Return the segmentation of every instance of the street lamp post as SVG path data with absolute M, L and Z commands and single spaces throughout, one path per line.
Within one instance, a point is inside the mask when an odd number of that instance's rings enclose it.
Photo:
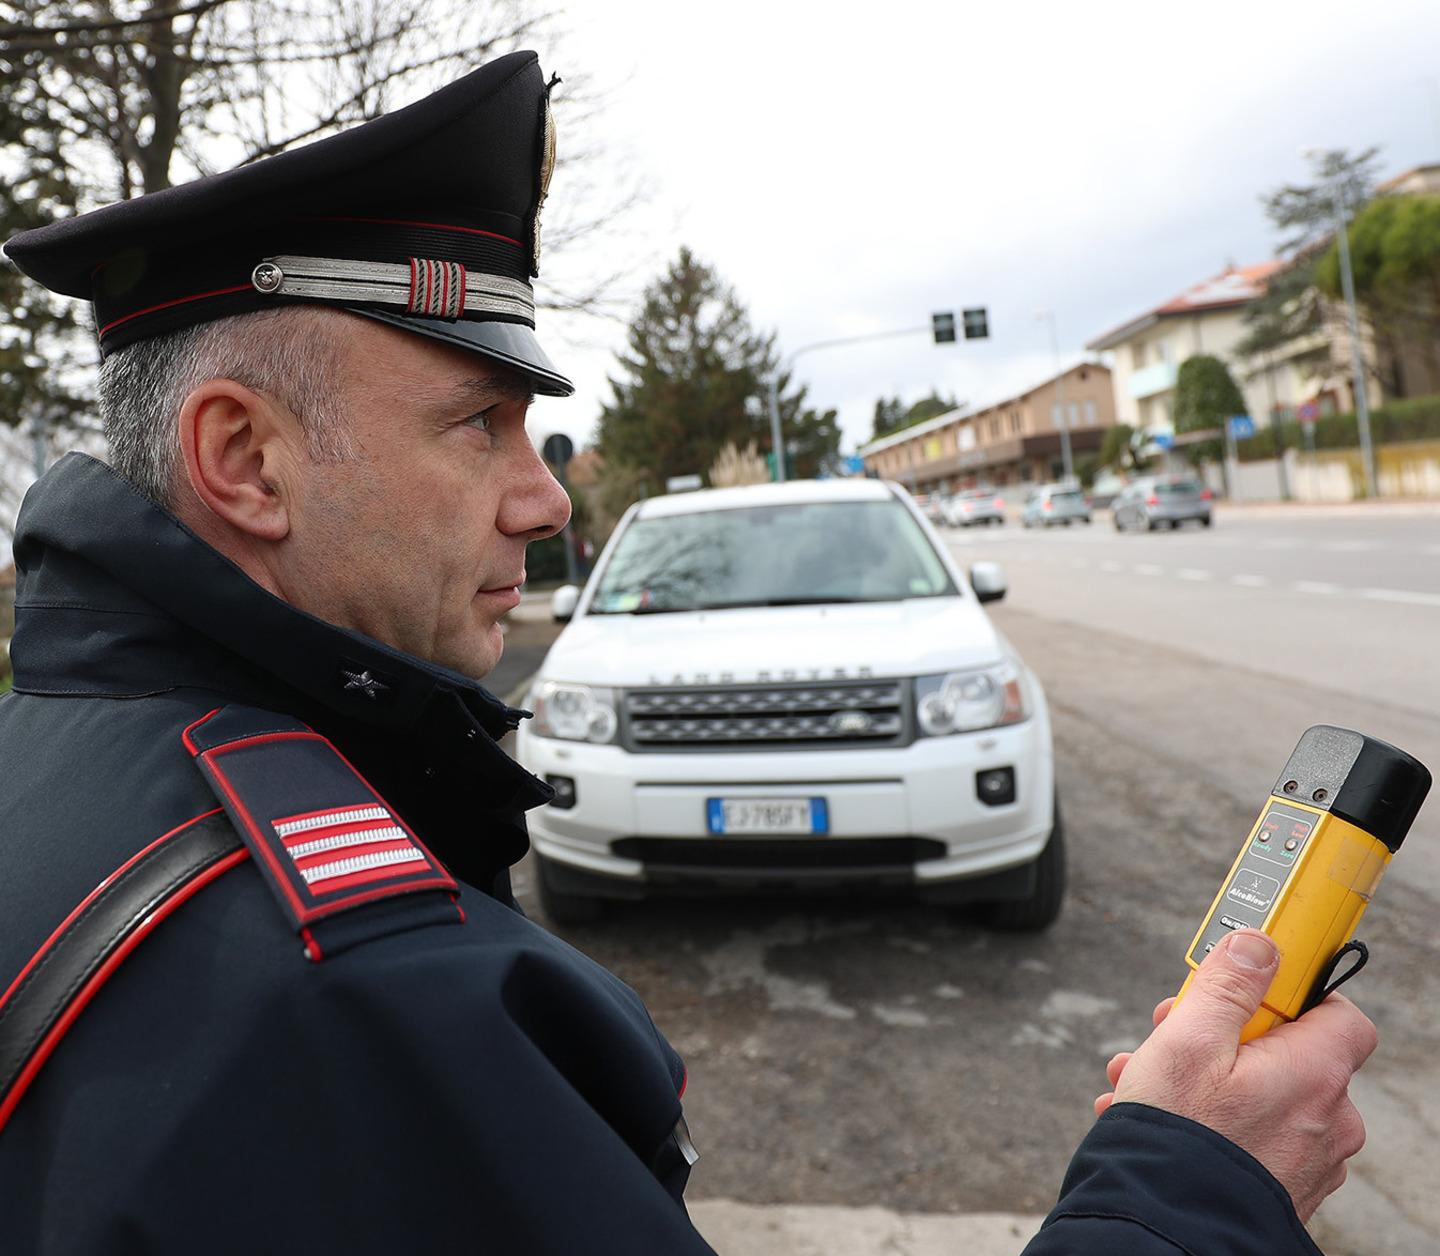
M 1338 172 L 1329 181 L 1341 275 L 1342 290 L 1346 304 L 1352 363 L 1352 382 L 1367 497 L 1378 497 L 1374 457 L 1370 427 L 1366 375 L 1362 350 L 1346 219 L 1347 209 L 1343 178 Z M 1316 148 L 1302 149 L 1302 155 L 1312 160 L 1323 157 L 1324 150 Z
M 1064 477 L 1067 482 L 1074 480 L 1073 458 L 1070 435 L 1064 405 L 1064 373 L 1060 351 L 1057 324 L 1054 312 L 1046 309 L 1036 316 L 1048 322 L 1052 347 L 1056 370 L 1056 416 L 1061 435 L 1061 443 Z
M 800 356 L 817 350 L 931 332 L 930 326 L 923 326 L 813 342 L 802 346 L 778 363 L 769 380 L 768 403 L 777 483 L 786 480 L 785 452 L 782 438 L 779 405 L 779 384 L 781 375 L 792 366 Z

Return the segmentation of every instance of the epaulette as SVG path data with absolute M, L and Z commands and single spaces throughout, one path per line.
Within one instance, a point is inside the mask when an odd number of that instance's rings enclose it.
M 250 852 L 285 915 L 304 942 L 304 955 L 315 962 L 376 937 L 428 925 L 463 922 L 456 881 L 410 828 L 329 740 L 294 718 L 240 705 L 216 709 L 184 729 L 183 741 Z

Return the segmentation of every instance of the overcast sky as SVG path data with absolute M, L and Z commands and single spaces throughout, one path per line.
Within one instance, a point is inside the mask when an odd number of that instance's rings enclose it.
M 1381 0 L 1363 5 L 1287 0 L 1216 0 L 1194 5 L 1143 3 L 798 3 L 752 0 L 705 6 L 659 0 L 590 0 L 569 10 L 559 72 L 576 63 L 613 96 L 600 127 L 612 161 L 644 177 L 652 193 L 604 258 L 575 253 L 552 262 L 557 279 L 625 264 L 638 292 L 687 243 L 734 287 L 758 326 L 776 330 L 785 353 L 813 341 L 927 324 L 932 310 L 988 306 L 993 339 L 937 349 L 926 336 L 804 356 L 796 368 L 816 406 L 839 408 L 848 449 L 869 437 L 874 399 L 883 394 L 915 399 L 934 388 L 980 406 L 1044 379 L 1054 363 L 1039 309 L 1055 310 L 1064 356 L 1078 356 L 1087 340 L 1224 268 L 1270 257 L 1274 242 L 1257 200 L 1264 190 L 1306 174 L 1301 147 L 1382 145 L 1385 174 L 1440 158 L 1440 9 L 1436 0 Z M 541 335 L 579 387 L 573 400 L 537 402 L 533 426 L 539 436 L 562 429 L 582 445 L 592 434 L 624 327 L 542 315 Z M 551 198 L 564 197 L 565 117 L 558 108 L 561 162 Z

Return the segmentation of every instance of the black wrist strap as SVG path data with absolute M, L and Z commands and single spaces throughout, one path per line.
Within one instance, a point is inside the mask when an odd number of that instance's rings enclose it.
M 1318 975 L 1309 997 L 1301 1010 L 1301 1015 L 1315 1007 L 1359 972 L 1368 961 L 1369 953 L 1367 946 L 1360 940 L 1352 940 L 1340 948 Z M 1355 955 L 1355 962 L 1338 976 L 1333 975 L 1346 955 Z

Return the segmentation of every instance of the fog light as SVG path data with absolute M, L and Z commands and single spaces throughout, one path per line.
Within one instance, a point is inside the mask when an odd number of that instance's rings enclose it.
M 976 774 L 976 788 L 978 797 L 984 804 L 994 806 L 1009 804 L 1016 800 L 1016 787 L 1014 770 L 1011 766 L 981 771 Z
M 574 779 L 566 776 L 546 775 L 545 780 L 555 791 L 555 796 L 548 805 L 558 809 L 569 809 L 575 807 L 577 800 L 577 791 Z

